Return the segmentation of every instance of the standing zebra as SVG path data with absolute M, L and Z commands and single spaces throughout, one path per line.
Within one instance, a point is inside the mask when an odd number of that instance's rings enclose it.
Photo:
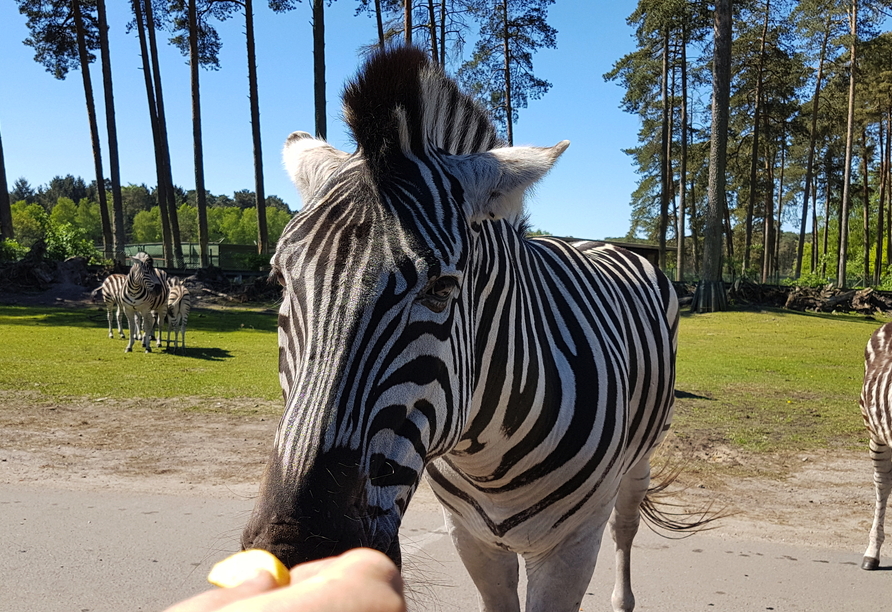
M 177 352 L 179 347 L 178 338 L 182 336 L 182 348 L 185 353 L 185 335 L 188 318 L 191 307 L 191 295 L 180 277 L 173 276 L 168 279 L 169 293 L 166 319 L 167 325 L 167 347 L 170 348 L 170 337 L 171 327 L 174 331 L 174 351 Z
M 115 318 L 117 322 L 117 329 L 121 339 L 125 338 L 122 327 L 121 318 L 123 307 L 121 298 L 127 281 L 127 275 L 121 274 L 110 274 L 103 282 L 100 287 L 101 296 L 105 304 L 107 310 L 108 328 L 108 338 L 114 338 L 113 327 L 113 310 L 115 313 Z
M 874 468 L 874 481 L 876 492 L 876 500 L 874 518 L 869 535 L 869 543 L 863 557 L 862 568 L 866 570 L 875 570 L 879 567 L 880 549 L 884 540 L 884 521 L 887 503 L 892 487 L 892 323 L 887 323 L 879 328 L 868 341 L 865 352 L 865 376 L 859 403 L 864 420 L 869 432 L 869 448 Z
M 285 291 L 279 314 L 279 375 L 286 405 L 252 516 L 243 533 L 242 546 L 268 549 L 289 565 L 365 545 L 385 552 L 399 565 L 398 527 L 424 470 L 444 509 L 448 530 L 476 586 L 483 611 L 518 611 L 518 554 L 527 562 L 527 612 L 577 611 L 595 565 L 607 521 L 616 544 L 617 570 L 613 609 L 633 610 L 628 557 L 650 481 L 650 456 L 669 428 L 672 413 L 678 306 L 672 286 L 661 272 L 631 252 L 605 245 L 584 252 L 556 238 L 527 239 L 523 213 L 523 193 L 547 173 L 569 144 L 566 140 L 551 148 L 503 147 L 488 116 L 417 49 L 403 48 L 378 52 L 346 88 L 343 111 L 359 148 L 349 155 L 300 131 L 288 137 L 282 157 L 305 203 L 281 236 L 271 267 Z
M 125 288 L 121 295 L 121 299 L 128 322 L 130 336 L 125 352 L 131 352 L 136 335 L 140 335 L 145 352 L 151 352 L 151 335 L 156 323 L 156 316 L 161 320 L 166 316 L 169 289 L 166 280 L 166 274 L 155 269 L 150 255 L 140 252 L 132 257 L 132 266 L 126 278 Z M 158 346 L 161 346 L 160 324 L 159 323 Z

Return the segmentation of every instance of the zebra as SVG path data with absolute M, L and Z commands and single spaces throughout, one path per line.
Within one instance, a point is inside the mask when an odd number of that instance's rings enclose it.
M 188 318 L 191 307 L 191 294 L 179 277 L 172 276 L 168 279 L 169 293 L 166 319 L 167 327 L 167 347 L 170 348 L 170 337 L 171 327 L 174 331 L 174 352 L 178 351 L 179 345 L 178 340 L 181 334 L 182 349 L 185 353 L 185 335 Z
M 166 280 L 166 274 L 154 268 L 153 259 L 146 252 L 140 252 L 132 257 L 132 263 L 121 299 L 128 322 L 130 336 L 125 352 L 131 352 L 135 337 L 140 336 L 145 352 L 151 352 L 151 336 L 157 320 L 162 320 L 166 315 L 169 289 Z M 161 335 L 159 330 L 157 346 L 161 346 Z
M 123 307 L 121 300 L 121 296 L 124 290 L 127 279 L 127 275 L 121 274 L 110 274 L 103 282 L 100 287 L 99 291 L 106 307 L 108 324 L 108 338 L 114 338 L 113 327 L 113 312 L 114 310 L 118 333 L 121 339 L 125 338 L 122 327 L 121 318 Z
M 863 385 L 859 401 L 861 412 L 869 433 L 869 451 L 873 463 L 876 498 L 873 523 L 869 533 L 869 542 L 863 558 L 861 567 L 866 570 L 876 570 L 879 566 L 880 550 L 884 540 L 884 519 L 889 496 L 892 491 L 892 401 L 892 323 L 886 323 L 874 332 L 867 344 L 865 351 L 865 372 Z
M 678 304 L 672 285 L 661 272 L 637 255 L 608 244 L 583 251 L 558 238 L 527 238 L 523 194 L 549 171 L 570 142 L 548 147 L 504 147 L 488 115 L 418 49 L 403 47 L 376 52 L 345 88 L 343 112 L 358 149 L 350 155 L 301 131 L 287 137 L 282 161 L 305 202 L 279 239 L 270 272 L 284 288 L 279 315 L 279 377 L 285 405 L 255 506 L 242 535 L 242 546 L 268 549 L 289 566 L 361 546 L 379 549 L 401 565 L 398 527 L 424 472 L 443 508 L 448 531 L 477 588 L 481 610 L 518 612 L 519 555 L 527 562 L 526 611 L 577 611 L 594 569 L 602 535 L 608 522 L 616 545 L 617 572 L 612 604 L 615 610 L 633 610 L 629 556 L 650 481 L 650 457 L 668 430 L 673 410 Z

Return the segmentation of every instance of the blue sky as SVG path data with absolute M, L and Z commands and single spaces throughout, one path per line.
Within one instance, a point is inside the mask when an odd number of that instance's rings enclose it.
M 624 91 L 614 83 L 605 83 L 602 77 L 620 57 L 634 49 L 633 31 L 624 21 L 637 4 L 632 0 L 604 3 L 587 0 L 558 0 L 549 13 L 549 23 L 558 30 L 557 50 L 542 49 L 534 58 L 535 73 L 554 84 L 550 92 L 521 111 L 515 130 L 515 143 L 548 146 L 569 138 L 571 146 L 531 196 L 528 205 L 532 226 L 560 235 L 595 238 L 624 236 L 629 229 L 630 195 L 638 177 L 622 149 L 637 145 L 638 119 L 618 109 Z M 0 1 L 0 72 L 4 86 L 0 101 L 0 123 L 9 184 L 23 176 L 36 188 L 57 175 L 77 174 L 89 181 L 95 176 L 80 72 L 71 72 L 63 82 L 55 79 L 33 60 L 32 49 L 21 44 L 28 31 L 14 1 Z M 280 150 L 286 136 L 294 130 L 314 131 L 311 13 L 307 1 L 290 13 L 275 15 L 259 0 L 255 9 L 261 118 L 266 192 L 283 198 L 294 210 L 300 207 L 300 200 L 280 164 Z M 253 189 L 253 168 L 242 16 L 238 15 L 218 27 L 223 42 L 220 71 L 201 71 L 205 187 L 214 194 L 229 194 L 240 189 Z M 128 2 L 113 0 L 108 5 L 122 183 L 156 183 L 149 120 L 137 37 L 125 32 Z M 326 44 L 329 142 L 346 151 L 354 150 L 340 117 L 340 95 L 344 82 L 354 74 L 360 62 L 358 48 L 376 39 L 375 21 L 366 15 L 354 16 L 356 1 L 338 0 L 326 9 Z M 188 189 L 194 188 L 189 73 L 185 59 L 171 46 L 165 45 L 160 59 L 170 137 L 174 182 Z M 92 69 L 94 88 L 102 84 L 98 61 Z M 97 109 L 104 138 L 104 109 Z M 97 103 L 101 105 L 101 92 L 97 88 Z

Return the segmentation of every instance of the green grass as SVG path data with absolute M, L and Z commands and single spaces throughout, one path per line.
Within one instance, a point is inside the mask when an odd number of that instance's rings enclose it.
M 810 314 L 773 310 L 764 312 L 742 311 L 683 316 L 680 327 L 677 378 L 676 387 L 679 395 L 674 430 L 682 437 L 699 438 L 730 443 L 735 446 L 758 451 L 807 450 L 821 448 L 865 448 L 866 434 L 858 405 L 858 398 L 863 377 L 863 352 L 869 337 L 884 322 L 854 315 Z
M 273 400 L 282 398 L 278 382 L 276 318 L 275 313 L 241 310 L 193 310 L 189 319 L 186 354 L 176 355 L 152 345 L 152 353 L 146 354 L 137 342 L 132 353 L 124 353 L 126 340 L 108 338 L 105 308 L 64 309 L 0 306 L 0 390 L 38 391 L 53 397 L 64 396 L 166 398 L 182 396 L 227 398 L 240 397 Z
M 861 316 L 805 314 L 782 311 L 736 311 L 703 315 L 684 314 L 680 325 L 677 385 L 679 395 L 674 430 L 684 440 L 718 442 L 753 451 L 804 450 L 826 448 L 864 449 L 866 437 L 857 402 L 863 374 L 862 354 L 868 338 L 882 322 Z M 184 357 L 156 349 L 147 355 L 136 345 L 134 353 L 124 354 L 125 341 L 108 339 L 104 309 L 32 308 L 0 306 L 0 390 L 37 391 L 52 397 L 77 396 L 120 398 L 190 398 L 253 398 L 276 402 L 281 396 L 277 378 L 276 314 L 243 310 L 194 310 L 189 321 L 189 349 Z

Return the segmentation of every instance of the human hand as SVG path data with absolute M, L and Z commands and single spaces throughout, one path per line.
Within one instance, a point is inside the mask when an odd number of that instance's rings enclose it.
M 339 556 L 294 566 L 291 571 L 291 585 L 278 589 L 272 576 L 265 571 L 235 587 L 209 591 L 168 608 L 165 612 L 406 612 L 402 580 L 398 569 L 384 554 L 371 549 L 353 549 Z

